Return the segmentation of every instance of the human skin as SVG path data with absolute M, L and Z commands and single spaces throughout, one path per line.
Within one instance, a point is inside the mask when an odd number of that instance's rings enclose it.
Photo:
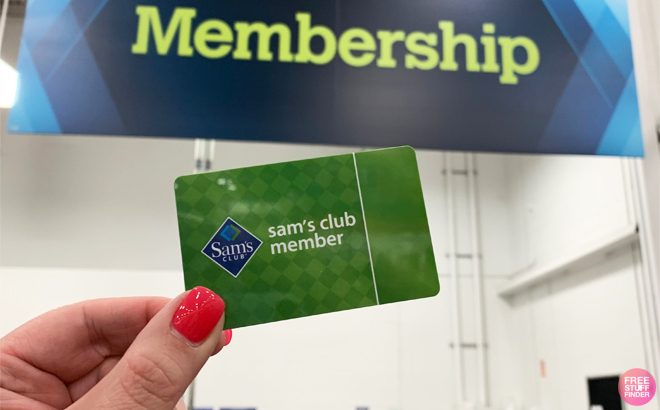
M 220 351 L 230 338 L 230 333 L 223 332 L 224 318 L 224 300 L 206 288 L 198 287 L 173 299 L 154 297 L 121 298 L 90 300 L 50 311 L 28 322 L 0 339 L 0 407 L 4 410 L 89 410 L 159 410 L 186 409 L 180 401 L 185 390 L 209 358 Z

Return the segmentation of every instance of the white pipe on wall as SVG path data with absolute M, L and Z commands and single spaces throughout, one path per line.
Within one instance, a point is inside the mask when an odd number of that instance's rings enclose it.
M 206 172 L 210 172 L 212 170 L 213 166 L 214 159 L 215 153 L 215 139 L 206 140 L 208 145 L 206 152 L 205 170 Z
M 478 392 L 478 403 L 482 406 L 488 406 L 489 402 L 485 328 L 485 315 L 483 307 L 484 300 L 479 228 L 477 187 L 476 176 L 477 170 L 475 154 L 469 152 L 466 156 L 468 189 L 469 195 L 470 218 L 472 258 L 472 270 L 474 281 L 475 296 L 476 328 L 477 370 Z
M 193 174 L 201 173 L 203 170 L 207 172 L 211 170 L 213 163 L 215 147 L 215 140 L 211 140 L 195 139 L 194 144 L 194 167 Z M 186 403 L 188 409 L 194 409 L 195 390 L 196 378 L 191 383 L 187 390 L 188 399 Z
M 0 54 L 1 56 L 2 44 L 4 39 L 4 35 L 6 24 L 8 9 L 9 0 L 5 0 L 3 3 L 2 10 L 0 17 Z
M 201 173 L 203 169 L 204 163 L 203 165 L 205 154 L 205 141 L 201 139 L 195 139 L 194 144 L 194 165 L 193 172 L 194 174 Z
M 563 275 L 570 270 L 581 270 L 587 264 L 603 260 L 612 252 L 622 247 L 638 242 L 639 237 L 636 225 L 632 223 L 613 232 L 601 235 L 599 239 L 580 247 L 556 260 L 523 272 L 514 277 L 498 292 L 500 297 L 510 298 L 519 293 L 527 290 L 542 283 L 547 283 L 554 279 Z
M 454 368 L 457 396 L 457 402 L 459 406 L 463 404 L 465 400 L 464 392 L 463 369 L 460 312 L 459 285 L 458 271 L 456 253 L 455 223 L 453 177 L 452 175 L 453 171 L 451 163 L 451 153 L 444 153 L 445 165 L 446 190 L 447 208 L 447 215 L 449 262 L 449 267 L 452 285 L 452 334 L 454 354 Z
M 651 220 L 647 202 L 648 196 L 646 189 L 646 185 L 644 169 L 641 158 L 631 159 L 634 168 L 633 171 L 637 187 L 638 206 L 639 210 L 640 242 L 645 248 L 647 253 L 646 257 L 646 261 L 650 275 L 651 282 L 653 291 L 657 297 L 660 297 L 660 285 L 656 276 L 658 272 L 654 249 Z M 657 312 L 660 316 L 660 305 Z M 656 303 L 660 304 L 660 300 Z

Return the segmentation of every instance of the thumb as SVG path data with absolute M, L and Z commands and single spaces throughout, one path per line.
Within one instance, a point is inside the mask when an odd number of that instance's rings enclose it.
M 208 359 L 224 341 L 223 331 L 225 303 L 220 297 L 205 287 L 197 287 L 174 299 L 149 321 L 111 372 L 86 394 L 68 409 L 83 410 L 91 409 L 102 410 L 172 410 L 186 389 Z

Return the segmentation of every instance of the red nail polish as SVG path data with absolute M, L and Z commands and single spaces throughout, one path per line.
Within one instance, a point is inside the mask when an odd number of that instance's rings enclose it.
M 172 318 L 172 327 L 192 343 L 199 343 L 205 340 L 217 324 L 225 310 L 225 303 L 220 297 L 210 290 L 204 287 L 199 286 L 192 289 L 184 299 Z
M 225 342 L 224 346 L 225 346 L 229 345 L 232 339 L 232 335 L 233 335 L 232 329 L 226 329 L 225 331 L 224 329 L 225 338 Z

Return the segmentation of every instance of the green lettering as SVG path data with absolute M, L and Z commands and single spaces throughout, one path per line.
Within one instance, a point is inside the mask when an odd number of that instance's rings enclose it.
M 453 71 L 457 71 L 459 67 L 455 59 L 455 49 L 458 44 L 464 45 L 466 58 L 466 70 L 472 72 L 476 72 L 480 71 L 480 64 L 478 63 L 477 48 L 475 39 L 468 34 L 461 34 L 455 35 L 454 30 L 454 23 L 450 21 L 439 21 L 439 27 L 443 32 L 442 38 L 443 54 L 443 59 L 440 65 L 440 70 Z
M 396 60 L 392 57 L 393 51 L 393 44 L 397 42 L 403 42 L 405 39 L 405 31 L 378 31 L 377 36 L 380 41 L 380 55 L 376 63 L 378 67 L 395 68 L 397 64 Z
M 157 52 L 160 56 L 168 54 L 170 47 L 177 32 L 179 33 L 178 49 L 177 54 L 180 56 L 192 56 L 194 51 L 190 44 L 192 19 L 196 17 L 196 9 L 179 7 L 175 8 L 165 33 L 164 34 L 159 11 L 157 6 L 136 6 L 136 13 L 139 17 L 136 40 L 131 49 L 133 54 L 147 54 L 149 45 L 149 33 L 152 32 Z
M 310 62 L 314 64 L 320 65 L 329 63 L 334 57 L 336 53 L 336 38 L 333 32 L 327 27 L 319 25 L 311 27 L 311 15 L 308 13 L 296 13 L 296 19 L 299 24 L 298 41 L 298 51 L 295 57 L 295 62 L 300 63 L 306 63 Z M 315 36 L 320 36 L 324 41 L 324 45 L 323 52 L 316 54 L 311 51 L 311 39 Z
M 353 51 L 375 51 L 376 45 L 374 38 L 368 31 L 360 28 L 352 28 L 345 31 L 341 36 L 339 40 L 338 52 L 343 61 L 347 64 L 356 67 L 362 67 L 368 65 L 374 60 L 375 56 L 374 52 L 365 52 L 358 56 L 353 55 Z
M 277 34 L 279 39 L 278 48 L 278 61 L 285 62 L 293 62 L 293 57 L 291 50 L 291 33 L 289 27 L 281 23 L 277 23 L 269 26 L 262 22 L 246 23 L 248 22 L 236 22 L 234 26 L 237 33 L 237 43 L 236 48 L 233 54 L 233 59 L 247 60 L 251 60 L 252 54 L 249 48 L 249 39 L 252 34 L 256 33 L 258 37 L 257 56 L 257 60 L 262 61 L 273 61 L 273 54 L 270 50 L 270 43 L 272 35 Z
M 496 37 L 495 23 L 483 23 L 480 44 L 483 48 L 483 62 L 479 61 L 478 44 L 474 36 L 466 33 L 455 34 L 455 22 L 446 20 L 439 21 L 438 26 L 441 32 L 442 56 L 437 48 L 439 44 L 438 34 L 414 31 L 407 34 L 401 30 L 392 31 L 380 30 L 374 35 L 365 29 L 358 27 L 349 28 L 338 36 L 328 27 L 321 25 L 312 25 L 312 15 L 307 12 L 297 12 L 295 16 L 298 26 L 298 41 L 296 54 L 292 54 L 292 29 L 284 23 L 267 24 L 259 21 L 255 22 L 237 21 L 231 26 L 222 20 L 212 19 L 201 22 L 192 34 L 193 19 L 197 18 L 197 9 L 188 7 L 175 7 L 168 21 L 163 22 L 158 6 L 138 5 L 135 9 L 138 21 L 135 41 L 130 49 L 133 54 L 148 54 L 152 41 L 158 55 L 168 55 L 177 36 L 177 56 L 194 56 L 195 51 L 205 58 L 214 59 L 223 58 L 233 52 L 232 57 L 238 60 L 252 60 L 253 54 L 249 44 L 256 34 L 256 60 L 261 61 L 273 61 L 275 57 L 271 45 L 277 42 L 277 61 L 322 65 L 330 63 L 337 53 L 344 63 L 353 67 L 364 67 L 376 62 L 376 67 L 397 68 L 397 61 L 394 57 L 394 45 L 399 42 L 405 45 L 405 68 L 410 69 L 431 70 L 438 67 L 442 70 L 457 71 L 460 65 L 456 60 L 456 49 L 459 45 L 465 48 L 465 70 L 471 72 L 500 73 L 499 80 L 501 84 L 517 84 L 521 75 L 529 75 L 536 71 L 540 63 L 540 52 L 536 43 L 528 37 Z M 523 62 L 516 61 L 515 55 L 517 48 L 522 48 L 526 54 Z M 312 51 L 312 42 L 323 44 L 318 51 Z M 501 55 L 497 56 L 499 46 Z M 279 250 L 279 244 L 273 250 Z
M 496 47 L 495 37 L 490 35 L 483 35 L 481 38 L 481 42 L 484 48 L 484 53 L 485 57 L 484 62 L 481 66 L 481 71 L 489 73 L 497 73 L 500 71 L 500 67 L 497 62 Z M 482 26 L 484 34 L 495 34 L 495 25 L 491 23 L 484 23 Z
M 233 33 L 230 26 L 221 20 L 207 20 L 198 26 L 195 31 L 194 40 L 195 47 L 198 53 L 206 58 L 213 59 L 221 58 L 227 55 L 231 50 L 232 46 L 223 43 L 229 43 L 233 42 Z M 217 47 L 210 47 L 208 42 L 221 43 Z
M 526 37 L 499 37 L 498 42 L 501 47 L 502 73 L 500 76 L 500 83 L 505 84 L 518 84 L 518 78 L 515 74 L 528 75 L 532 73 L 538 68 L 540 61 L 540 54 L 537 45 L 530 39 Z M 527 58 L 523 64 L 518 64 L 514 57 L 514 52 L 517 47 L 522 47 L 526 50 Z
M 430 70 L 435 68 L 438 66 L 439 58 L 437 51 L 434 47 L 437 46 L 437 34 L 432 33 L 414 32 L 410 32 L 406 38 L 405 44 L 407 49 L 410 53 L 406 54 L 405 59 L 405 67 L 408 69 L 415 69 Z M 421 60 L 417 57 L 420 55 L 425 57 L 425 59 Z M 421 45 L 420 42 L 426 43 Z

